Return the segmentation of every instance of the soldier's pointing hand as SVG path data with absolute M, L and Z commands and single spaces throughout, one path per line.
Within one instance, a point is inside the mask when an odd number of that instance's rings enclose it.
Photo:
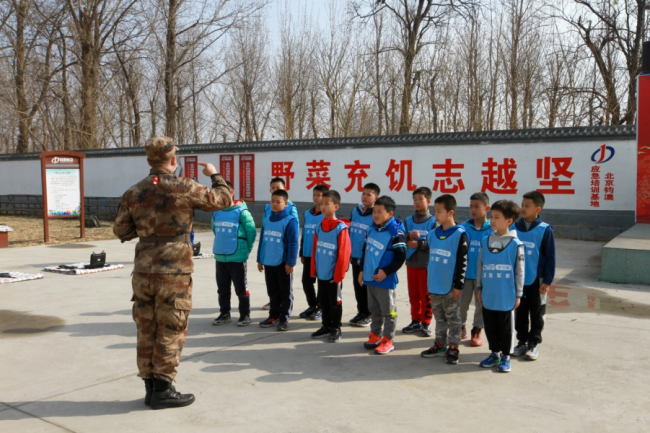
M 198 166 L 199 165 L 203 167 L 202 171 L 205 176 L 209 177 L 212 175 L 217 173 L 217 171 L 213 164 L 209 163 L 198 162 Z

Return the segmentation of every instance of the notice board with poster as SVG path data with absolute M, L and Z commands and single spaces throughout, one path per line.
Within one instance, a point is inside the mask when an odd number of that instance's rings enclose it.
M 220 174 L 222 175 L 223 179 L 229 182 L 234 185 L 234 155 L 220 155 Z
M 83 169 L 84 154 L 76 152 L 60 151 L 44 152 L 39 155 L 41 162 L 42 191 L 43 203 L 44 235 L 45 243 L 49 242 L 49 219 L 56 218 L 72 218 L 80 220 L 80 237 L 85 238 L 84 184 Z
M 198 181 L 198 156 L 184 156 L 184 177 L 194 179 L 192 180 Z
M 240 199 L 246 202 L 250 202 L 251 203 L 255 201 L 255 154 L 241 154 L 239 157 L 239 175 L 240 179 L 239 188 Z

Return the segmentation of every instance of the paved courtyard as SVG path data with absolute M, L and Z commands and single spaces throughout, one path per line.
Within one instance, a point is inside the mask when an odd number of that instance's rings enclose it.
M 135 326 L 131 319 L 130 286 L 134 244 L 111 241 L 0 250 L 0 271 L 39 272 L 43 267 L 88 260 L 90 252 L 106 251 L 109 262 L 124 264 L 124 269 L 91 275 L 73 276 L 45 273 L 45 279 L 0 285 L 0 364 L 4 373 L 0 381 L 0 432 L 127 432 L 131 431 L 232 432 L 284 431 L 291 432 L 427 431 L 542 432 L 647 431 L 650 424 L 650 287 L 599 283 L 601 243 L 558 240 L 558 271 L 551 295 L 540 358 L 534 362 L 514 359 L 510 375 L 477 367 L 488 351 L 486 346 L 474 348 L 463 342 L 458 366 L 446 365 L 443 359 L 423 359 L 419 355 L 433 340 L 397 333 L 394 352 L 386 356 L 376 356 L 363 349 L 367 329 L 344 327 L 342 341 L 333 345 L 308 337 L 320 324 L 296 318 L 306 305 L 300 282 L 302 266 L 296 266 L 294 316 L 285 334 L 257 326 L 266 316 L 261 307 L 267 300 L 263 278 L 250 259 L 249 270 L 253 325 L 241 329 L 232 324 L 216 327 L 210 323 L 218 313 L 213 258 L 195 261 L 194 308 L 176 386 L 182 392 L 194 392 L 197 402 L 186 408 L 153 412 L 143 404 L 144 388 L 135 366 Z M 401 270 L 398 291 L 398 330 L 410 322 L 405 270 Z M 356 314 L 350 275 L 344 283 L 344 322 Z M 211 234 L 196 235 L 207 251 L 212 244 Z

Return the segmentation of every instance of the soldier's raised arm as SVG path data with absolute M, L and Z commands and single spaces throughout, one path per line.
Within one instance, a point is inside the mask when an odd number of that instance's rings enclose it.
M 226 208 L 232 206 L 232 195 L 225 181 L 217 171 L 213 164 L 209 163 L 199 162 L 198 164 L 203 167 L 203 174 L 211 178 L 212 184 L 211 189 L 199 183 L 194 183 L 191 193 L 191 203 L 192 207 L 208 212 L 221 210 Z

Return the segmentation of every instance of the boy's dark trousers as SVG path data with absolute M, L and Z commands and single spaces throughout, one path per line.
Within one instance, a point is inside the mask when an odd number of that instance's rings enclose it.
M 317 307 L 318 303 L 315 285 L 316 281 L 315 277 L 311 278 L 311 257 L 304 257 L 303 271 L 302 278 L 302 284 L 305 295 L 309 307 L 313 308 Z
M 541 295 L 539 291 L 540 287 L 540 280 L 536 278 L 532 285 L 524 286 L 520 305 L 517 309 L 515 315 L 515 326 L 517 334 L 517 340 L 521 343 L 527 343 L 540 344 L 542 341 L 542 332 L 544 327 L 546 306 L 546 301 L 542 302 L 542 297 L 546 298 L 546 296 Z
M 247 263 L 225 262 L 216 261 L 216 275 L 218 298 L 221 313 L 230 313 L 231 309 L 231 283 L 234 285 L 235 293 L 239 300 L 239 313 L 241 317 L 250 315 L 250 300 L 247 289 Z
M 322 325 L 330 329 L 338 329 L 341 327 L 342 309 L 342 300 L 341 295 L 342 283 L 336 283 L 333 281 L 329 281 L 318 279 L 318 296 L 319 306 L 322 312 Z
M 370 316 L 370 312 L 368 304 L 368 297 L 367 286 L 359 284 L 358 280 L 359 275 L 362 270 L 360 264 L 358 264 L 359 259 L 352 258 L 351 261 L 353 273 L 353 281 L 355 296 L 357 303 L 357 309 L 359 313 L 366 316 Z
M 285 268 L 285 262 L 275 266 L 264 266 L 265 280 L 267 288 L 267 293 L 270 299 L 270 306 L 269 317 L 278 319 L 282 322 L 288 322 L 292 310 L 293 302 L 293 274 L 287 274 Z
M 509 356 L 513 348 L 514 320 L 513 311 L 502 311 L 490 310 L 483 307 L 482 309 L 485 333 L 488 340 L 490 352 L 501 353 L 502 355 Z

